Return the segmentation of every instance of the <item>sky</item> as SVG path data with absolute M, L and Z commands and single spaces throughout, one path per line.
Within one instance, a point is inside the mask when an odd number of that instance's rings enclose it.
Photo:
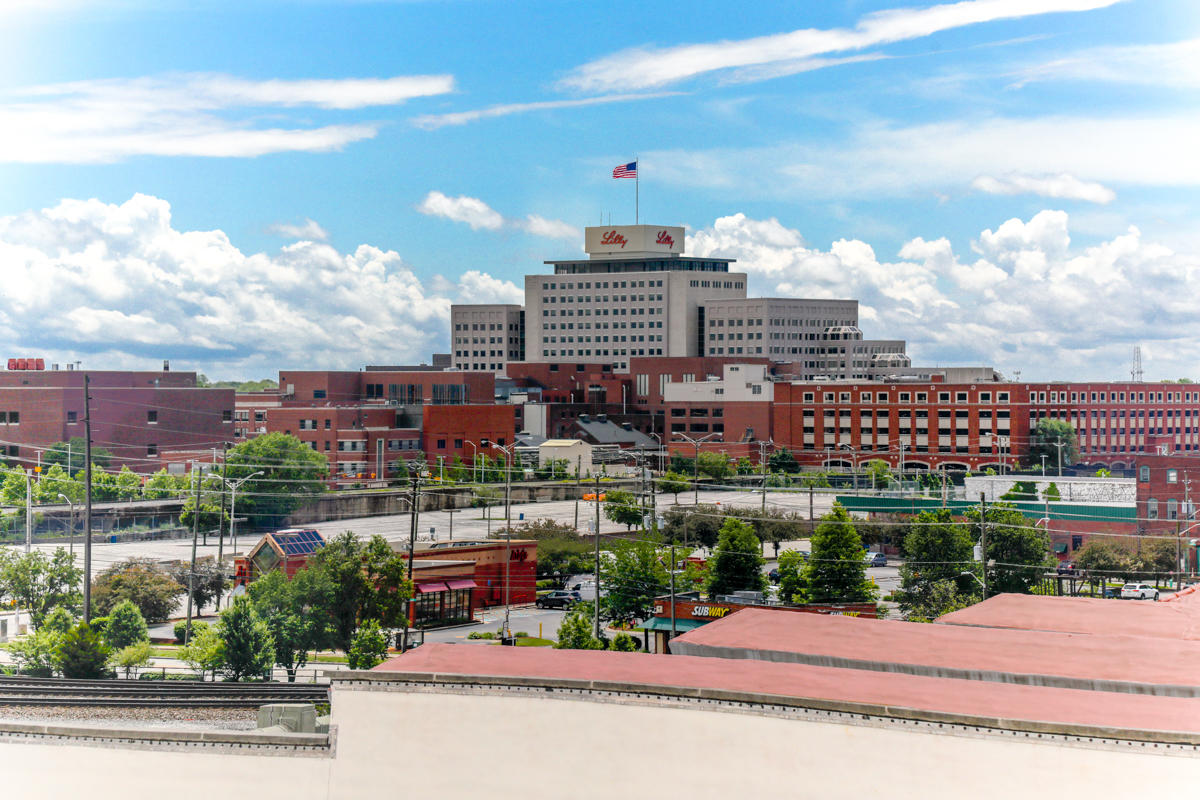
M 449 308 L 455 302 L 520 302 L 523 275 L 544 271 L 546 259 L 580 257 L 584 225 L 634 222 L 634 181 L 611 179 L 614 165 L 638 159 L 641 222 L 686 226 L 689 253 L 736 258 L 752 295 L 857 298 L 865 337 L 906 339 L 916 366 L 987 365 L 1028 380 L 1122 380 L 1139 345 L 1148 379 L 1200 377 L 1200 321 L 1195 302 L 1199 272 L 1200 4 L 1183 0 L 968 0 L 944 4 L 874 0 L 585 3 L 513 0 L 0 0 L 0 353 L 101 369 L 174 367 L 226 379 L 272 377 L 281 369 L 356 369 L 370 363 L 418 363 L 449 349 Z

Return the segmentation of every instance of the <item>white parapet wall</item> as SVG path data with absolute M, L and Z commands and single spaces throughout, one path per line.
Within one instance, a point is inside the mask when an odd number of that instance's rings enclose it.
M 1065 477 L 1018 475 L 974 475 L 966 478 L 964 486 L 966 499 L 977 500 L 980 494 L 984 494 L 988 502 L 997 501 L 1019 481 L 1034 482 L 1038 496 L 1035 500 L 1042 500 L 1045 491 L 1051 483 L 1055 484 L 1062 502 L 1092 504 L 1133 505 L 1136 501 L 1136 481 L 1131 478 Z

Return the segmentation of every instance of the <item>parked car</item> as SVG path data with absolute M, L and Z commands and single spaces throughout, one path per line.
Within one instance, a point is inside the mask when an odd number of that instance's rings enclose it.
M 774 568 L 768 573 L 768 577 L 771 583 L 777 584 L 780 580 L 780 574 L 778 568 Z
M 1079 574 L 1079 571 L 1074 562 L 1070 561 L 1062 561 L 1057 566 L 1057 574 L 1074 576 Z
M 1114 587 L 1105 587 L 1103 594 L 1103 598 L 1119 599 L 1121 595 L 1121 589 Z
M 568 608 L 577 603 L 583 601 L 579 591 L 555 590 L 537 598 L 534 604 L 539 608 Z
M 887 566 L 888 564 L 887 556 L 881 552 L 869 552 L 864 555 L 864 559 L 869 567 L 880 567 Z
M 1159 593 L 1157 589 L 1146 584 L 1136 583 L 1127 583 L 1122 586 L 1121 591 L 1121 599 L 1151 599 L 1157 601 L 1159 597 Z

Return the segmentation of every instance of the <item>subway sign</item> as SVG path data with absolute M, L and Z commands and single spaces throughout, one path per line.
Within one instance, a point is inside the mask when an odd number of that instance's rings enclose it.
M 699 605 L 693 607 L 691 616 L 698 618 L 711 618 L 709 619 L 721 618 L 730 613 L 731 609 L 728 607 Z

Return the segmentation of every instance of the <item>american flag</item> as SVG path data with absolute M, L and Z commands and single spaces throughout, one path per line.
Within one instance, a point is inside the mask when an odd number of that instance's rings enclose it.
M 620 165 L 614 168 L 612 176 L 614 179 L 625 178 L 637 178 L 637 161 Z

